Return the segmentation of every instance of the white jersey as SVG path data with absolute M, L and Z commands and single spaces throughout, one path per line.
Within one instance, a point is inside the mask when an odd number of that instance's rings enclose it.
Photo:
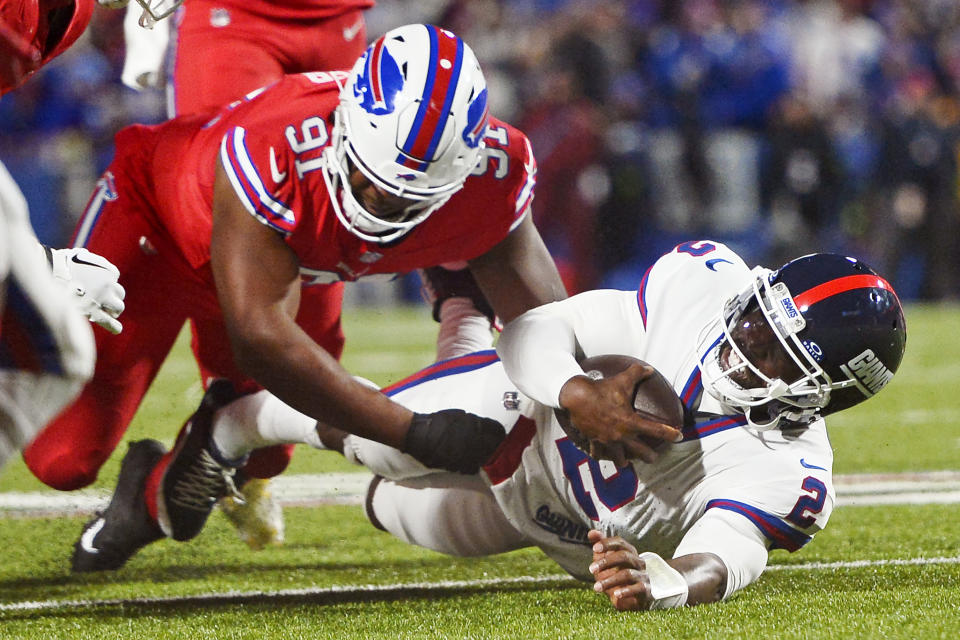
M 759 432 L 746 428 L 743 414 L 724 415 L 719 403 L 702 391 L 696 353 L 699 336 L 726 299 L 749 282 L 750 271 L 740 258 L 717 243 L 687 243 L 660 259 L 645 275 L 637 291 L 590 291 L 527 313 L 501 338 L 513 343 L 501 362 L 492 350 L 442 361 L 384 390 L 390 397 L 420 413 L 454 407 L 499 420 L 509 434 L 482 474 L 512 532 L 505 531 L 472 486 L 461 487 L 454 474 L 434 474 L 409 486 L 450 491 L 430 509 L 424 492 L 401 493 L 402 485 L 395 485 L 391 505 L 385 497 L 376 513 L 388 531 L 410 542 L 462 556 L 492 553 L 535 543 L 572 575 L 590 580 L 591 549 L 586 536 L 589 528 L 625 538 L 640 551 L 652 551 L 664 556 L 711 552 L 721 557 L 730 571 L 727 594 L 756 578 L 766 561 L 766 548 L 797 550 L 825 525 L 833 507 L 832 454 L 823 420 L 801 430 Z M 637 463 L 618 469 L 611 462 L 596 462 L 572 443 L 557 421 L 550 403 L 557 391 L 540 383 L 547 375 L 529 362 L 545 353 L 568 347 L 589 356 L 620 353 L 648 361 L 668 379 L 697 420 L 685 429 L 683 442 L 661 445 L 655 464 Z M 424 472 L 414 460 L 375 442 L 352 439 L 355 457 L 379 474 L 402 483 Z M 471 502 L 475 518 L 459 511 L 451 517 L 451 502 Z M 534 375 L 533 380 L 507 378 L 505 365 Z M 728 545 L 721 533 L 732 520 L 737 542 Z M 545 320 L 558 317 L 566 331 L 552 331 Z M 500 527 L 499 535 L 477 531 Z M 751 559 L 744 563 L 743 538 Z M 538 402 L 529 397 L 538 392 L 546 398 Z M 686 535 L 699 520 L 698 530 Z
M 750 270 L 737 255 L 719 243 L 698 242 L 680 245 L 649 268 L 636 292 L 594 291 L 549 305 L 541 312 L 565 317 L 574 330 L 577 348 L 587 357 L 612 353 L 634 356 L 651 364 L 670 381 L 686 406 L 696 414 L 696 426 L 686 427 L 682 443 L 661 445 L 656 464 L 636 463 L 617 470 L 612 463 L 594 461 L 573 445 L 554 417 L 552 408 L 538 403 L 532 415 L 537 429 L 513 430 L 501 451 L 501 458 L 513 457 L 518 463 L 513 469 L 495 460 L 486 468 L 493 492 L 511 522 L 571 573 L 583 576 L 592 555 L 585 534 L 590 527 L 625 538 L 640 550 L 672 555 L 688 528 L 710 509 L 724 509 L 749 519 L 764 536 L 770 548 L 798 549 L 825 525 L 835 501 L 831 477 L 833 456 L 822 419 L 803 430 L 758 432 L 746 428 L 743 414 L 723 415 L 721 405 L 703 391 L 695 352 L 701 332 L 727 299 L 749 283 Z M 529 349 L 511 350 L 506 357 L 524 360 L 520 371 L 536 371 L 528 363 L 537 356 L 537 343 L 525 335 Z M 557 393 L 552 389 L 540 389 L 549 402 Z M 526 390 L 522 376 L 512 380 Z

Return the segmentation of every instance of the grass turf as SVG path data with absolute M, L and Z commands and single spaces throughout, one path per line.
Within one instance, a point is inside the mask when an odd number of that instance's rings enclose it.
M 960 563 L 897 565 L 895 561 L 960 556 L 960 521 L 952 504 L 837 508 L 827 529 L 798 554 L 773 553 L 769 572 L 734 599 L 724 604 L 677 611 L 619 614 L 589 588 L 560 576 L 562 572 L 536 549 L 483 559 L 455 559 L 405 545 L 367 525 L 358 506 L 287 508 L 287 544 L 252 554 L 238 540 L 218 512 L 200 537 L 186 545 L 163 541 L 142 551 L 123 570 L 107 575 L 69 575 L 67 560 L 83 521 L 79 518 L 0 518 L 0 638 L 75 638 L 622 638 L 656 634 L 657 638 L 956 638 L 960 633 Z M 960 345 L 952 335 L 960 324 L 960 309 L 954 306 L 920 306 L 908 308 L 908 355 L 889 389 L 860 408 L 830 420 L 838 473 L 957 469 L 960 428 L 952 419 L 960 402 L 954 391 Z M 346 367 L 384 385 L 431 361 L 434 326 L 420 309 L 394 313 L 356 312 L 348 315 Z M 195 368 L 181 340 L 137 416 L 127 439 L 152 436 L 168 442 L 201 397 Z M 343 469 L 334 454 L 303 450 L 296 455 L 291 473 Z M 0 474 L 0 491 L 40 489 L 19 461 Z M 122 451 L 117 452 L 98 480 L 98 487 L 111 488 Z M 33 601 L 50 602 L 38 609 L 11 609 L 13 605 Z M 868 560 L 866 566 L 809 565 Z M 229 592 L 261 592 L 265 595 L 228 596 Z M 69 601 L 87 601 L 82 605 L 56 605 Z

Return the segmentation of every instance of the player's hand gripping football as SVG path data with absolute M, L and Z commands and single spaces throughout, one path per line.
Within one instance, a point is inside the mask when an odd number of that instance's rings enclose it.
M 595 579 L 594 591 L 607 595 L 615 609 L 622 611 L 650 609 L 654 600 L 651 589 L 649 577 L 645 569 L 645 564 L 634 547 L 620 537 L 604 537 L 600 531 L 590 530 L 587 537 L 593 546 L 593 561 L 589 568 Z
M 619 467 L 626 465 L 629 460 L 640 459 L 648 463 L 655 462 L 658 456 L 653 447 L 661 441 L 676 442 L 683 438 L 679 429 L 643 417 L 633 410 L 633 398 L 639 383 L 656 373 L 652 366 L 635 363 L 618 374 L 600 379 L 592 379 L 586 376 L 575 376 L 566 382 L 560 392 L 559 400 L 562 407 L 568 411 L 571 422 L 590 442 L 590 455 L 595 459 L 610 459 Z
M 77 297 L 77 302 L 81 310 L 88 319 L 114 334 L 119 334 L 122 330 L 122 325 L 117 319 L 124 309 L 125 290 L 118 282 L 119 270 L 108 260 L 83 248 L 48 249 L 48 255 L 54 276 L 58 283 Z

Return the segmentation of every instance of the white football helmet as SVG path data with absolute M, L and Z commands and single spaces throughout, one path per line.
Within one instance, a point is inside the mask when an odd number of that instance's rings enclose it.
M 457 35 L 432 25 L 414 24 L 393 29 L 374 42 L 356 62 L 340 95 L 330 145 L 324 149 L 324 175 L 335 212 L 342 223 L 354 234 L 367 241 L 385 243 L 402 238 L 459 190 L 479 160 L 488 119 L 486 82 L 474 53 Z M 401 216 L 384 221 L 363 207 L 349 187 L 349 175 L 354 166 L 378 189 L 411 202 Z

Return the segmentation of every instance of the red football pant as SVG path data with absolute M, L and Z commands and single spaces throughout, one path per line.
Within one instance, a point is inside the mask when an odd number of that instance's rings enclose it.
M 110 168 L 116 184 L 115 199 L 105 199 L 103 180 L 77 229 L 92 217 L 96 220 L 84 246 L 117 265 L 126 294 L 122 334 L 114 336 L 96 327 L 97 362 L 94 375 L 77 400 L 43 430 L 23 454 L 28 467 L 44 483 L 59 490 L 74 490 L 91 484 L 121 439 L 186 320 L 193 321 L 192 348 L 205 383 L 211 377 L 229 378 L 242 393 L 262 388 L 234 364 L 223 318 L 219 309 L 209 265 L 194 271 L 165 234 L 147 203 L 135 195 L 146 190 L 131 180 L 148 180 L 130 157 L 120 154 Z M 342 282 L 331 285 L 303 287 L 298 323 L 314 340 L 338 359 L 342 353 L 343 335 L 340 321 Z M 271 476 L 281 472 L 289 460 L 292 447 L 273 447 L 254 452 L 246 469 L 251 476 Z M 181 416 L 170 424 L 171 437 L 182 420 Z
M 267 18 L 232 7 L 226 13 L 216 1 L 192 0 L 184 4 L 172 56 L 172 101 L 176 115 L 215 110 L 254 90 L 272 83 L 285 74 L 301 72 L 351 68 L 366 47 L 366 30 L 362 10 L 353 10 L 336 17 L 318 20 Z M 228 24 L 217 27 L 218 17 L 221 24 L 229 16 Z

